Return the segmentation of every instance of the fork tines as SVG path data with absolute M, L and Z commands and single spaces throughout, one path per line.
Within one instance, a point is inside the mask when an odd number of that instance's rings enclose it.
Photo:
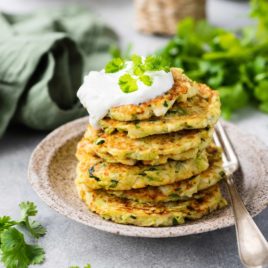
M 239 165 L 238 159 L 236 155 L 229 139 L 221 123 L 219 122 L 218 122 L 215 127 L 215 131 L 213 134 L 213 138 L 216 145 L 222 148 L 223 152 L 222 155 L 224 168 L 226 172 L 231 173 L 235 172 L 238 169 Z

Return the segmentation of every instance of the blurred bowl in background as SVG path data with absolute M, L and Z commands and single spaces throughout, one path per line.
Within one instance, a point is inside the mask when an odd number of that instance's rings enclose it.
M 204 19 L 206 16 L 206 0 L 134 0 L 136 21 L 136 27 L 139 31 L 150 34 L 171 35 L 175 35 L 177 27 L 177 23 L 182 19 L 186 17 L 192 17 L 198 19 Z

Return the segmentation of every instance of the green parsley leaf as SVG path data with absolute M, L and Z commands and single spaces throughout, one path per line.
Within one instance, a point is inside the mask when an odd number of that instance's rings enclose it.
M 91 268 L 91 266 L 92 265 L 88 264 L 83 267 L 85 268 Z
M 26 201 L 28 202 L 21 202 L 19 205 L 19 206 L 21 210 L 21 215 L 22 219 L 26 219 L 24 218 L 31 216 L 36 216 L 37 212 L 37 208 L 35 204 L 32 202 Z
M 32 220 L 28 217 L 32 216 L 36 216 L 37 214 L 37 210 L 36 205 L 32 202 L 23 202 L 19 204 L 19 205 L 21 209 L 21 218 L 20 225 L 27 229 L 31 234 L 33 237 L 38 238 L 45 235 L 46 231 L 46 228 L 42 226 L 39 222 Z
M 152 85 L 153 81 L 151 77 L 147 75 L 143 75 L 139 77 L 139 78 L 145 85 L 150 86 Z
M 144 67 L 145 71 L 158 71 L 163 70 L 167 72 L 171 69 L 168 66 L 167 62 L 163 57 L 156 55 L 149 55 L 151 56 L 147 56 L 144 63 Z
M 268 80 L 262 80 L 254 89 L 254 94 L 255 96 L 258 100 L 268 102 Z
M 267 111 L 266 106 L 268 95 L 267 85 L 265 81 L 268 80 L 268 56 L 267 52 L 268 36 L 268 0 L 251 0 L 251 14 L 257 21 L 257 25 L 248 26 L 241 29 L 236 33 L 211 25 L 206 21 L 199 21 L 189 18 L 180 21 L 176 35 L 171 39 L 167 43 L 161 50 L 156 53 L 164 58 L 171 66 L 183 68 L 188 76 L 192 79 L 207 84 L 215 90 L 220 90 L 222 105 L 222 111 L 224 116 L 229 118 L 234 111 L 250 104 L 257 105 L 261 111 Z M 157 69 L 162 65 L 159 60 L 148 58 L 145 66 L 149 69 Z
M 124 60 L 121 58 L 115 58 L 113 59 L 109 62 L 106 64 L 105 68 L 105 72 L 108 73 L 114 73 L 119 71 L 124 68 Z
M 143 65 L 139 65 L 137 66 L 133 66 L 133 72 L 136 76 L 140 76 L 143 75 L 144 72 Z
M 120 48 L 116 45 L 114 44 L 113 43 L 109 49 L 109 53 L 112 57 L 113 58 L 122 58 L 122 54 Z
M 268 29 L 268 20 L 267 16 L 268 8 L 268 4 L 266 0 L 251 0 L 251 16 L 257 19 L 258 23 L 257 28 L 257 36 L 261 39 L 267 39 Z
M 266 102 L 264 102 L 259 105 L 259 109 L 264 112 L 267 113 L 268 113 L 268 101 Z
M 32 235 L 33 237 L 38 238 L 39 238 L 45 235 L 46 233 L 46 228 L 39 223 L 39 222 L 31 220 L 29 220 L 28 225 L 28 229 Z
M 145 67 L 146 71 L 158 71 L 161 67 L 161 58 L 159 56 L 155 56 L 151 55 L 151 56 L 146 57 L 145 62 Z
M 249 96 L 247 92 L 243 90 L 243 85 L 239 84 L 235 84 L 237 85 L 227 86 L 219 88 L 219 91 L 221 99 L 223 105 L 222 114 L 224 118 L 229 119 L 231 115 L 231 112 L 238 108 L 242 108 L 246 106 L 247 105 L 249 100 Z
M 119 79 L 119 81 L 118 83 L 121 89 L 124 93 L 130 93 L 136 91 L 138 88 L 137 81 L 129 74 L 124 74 L 126 75 L 122 75 Z
M 133 44 L 132 43 L 128 43 L 125 49 L 120 49 L 120 47 L 114 44 L 113 43 L 111 47 L 110 45 L 109 54 L 110 54 L 112 58 L 121 58 L 127 60 L 129 60 L 131 57 L 131 53 L 133 46 Z
M 136 54 L 133 54 L 131 57 L 131 59 L 134 65 L 141 65 L 142 63 L 142 57 Z
M 131 59 L 133 63 L 133 73 L 137 76 L 139 76 L 143 74 L 145 70 L 144 69 L 143 60 L 142 62 L 142 57 L 138 55 L 135 54 L 131 56 Z
M 15 268 L 19 267 L 22 268 L 27 268 L 31 264 L 39 264 L 43 262 L 45 257 L 44 250 L 39 247 L 35 245 L 30 245 L 25 242 L 23 234 L 18 231 L 18 230 L 14 228 L 10 228 L 3 231 L 0 236 L 1 242 L 1 260 L 7 268 Z
M 37 245 L 26 245 L 27 253 L 28 256 L 31 261 L 30 264 L 40 264 L 44 262 L 45 258 L 45 253 L 43 249 Z
M 4 217 L 0 217 L 0 233 L 6 229 L 7 229 L 17 224 L 17 222 L 12 220 L 9 216 L 2 216 Z

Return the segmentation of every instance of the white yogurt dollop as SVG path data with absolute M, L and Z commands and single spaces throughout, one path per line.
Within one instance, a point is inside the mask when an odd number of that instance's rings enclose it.
M 142 82 L 138 80 L 138 90 L 130 93 L 124 93 L 120 88 L 118 84 L 119 77 L 129 72 L 134 77 L 131 71 L 132 69 L 132 62 L 127 62 L 125 68 L 115 73 L 105 73 L 105 70 L 97 71 L 91 71 L 88 75 L 84 77 L 84 81 L 77 93 L 79 99 L 82 104 L 87 110 L 89 114 L 89 121 L 92 126 L 99 129 L 98 121 L 106 116 L 110 108 L 119 106 L 132 104 L 135 105 L 142 103 L 161 95 L 170 90 L 174 82 L 171 72 L 160 71 L 146 72 L 144 73 L 152 78 L 153 82 L 151 86 L 147 86 Z

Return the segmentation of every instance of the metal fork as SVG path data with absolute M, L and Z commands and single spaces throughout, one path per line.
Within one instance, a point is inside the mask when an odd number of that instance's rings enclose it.
M 234 216 L 238 249 L 239 254 L 241 261 L 245 267 L 268 267 L 268 244 L 266 240 L 255 223 L 245 207 L 241 198 L 238 192 L 234 183 L 234 178 L 233 174 L 239 167 L 239 162 L 226 133 L 220 122 L 218 122 L 215 128 L 213 138 L 216 145 L 222 147 L 223 151 L 222 157 L 223 159 L 223 166 L 225 171 L 226 177 L 225 181 L 231 198 L 231 202 Z

